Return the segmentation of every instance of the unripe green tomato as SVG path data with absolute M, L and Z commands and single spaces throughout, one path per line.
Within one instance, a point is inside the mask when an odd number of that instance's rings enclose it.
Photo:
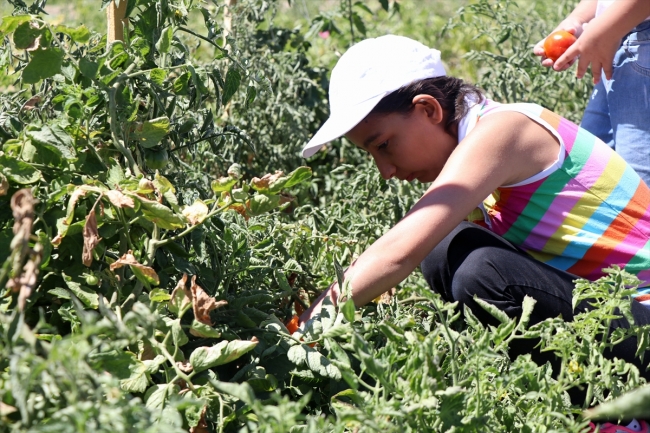
M 86 284 L 90 286 L 96 286 L 99 282 L 99 278 L 93 274 L 86 274 L 85 279 Z
M 148 149 L 145 154 L 145 162 L 148 168 L 153 169 L 160 169 L 165 168 L 167 164 L 169 159 L 168 154 L 166 149 L 156 150 L 152 150 Z

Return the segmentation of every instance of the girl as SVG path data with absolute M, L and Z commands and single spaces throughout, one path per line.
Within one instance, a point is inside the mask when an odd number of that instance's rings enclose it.
M 537 299 L 530 324 L 559 315 L 570 321 L 574 313 L 571 302 L 575 278 L 596 279 L 603 275 L 602 269 L 616 264 L 637 275 L 647 287 L 650 283 L 650 190 L 620 156 L 590 133 L 533 103 L 504 105 L 485 99 L 478 89 L 446 74 L 437 51 L 405 37 L 389 35 L 354 44 L 339 60 L 330 78 L 330 117 L 303 150 L 303 156 L 310 157 L 327 142 L 343 135 L 372 156 L 383 178 L 432 183 L 425 194 L 400 222 L 370 246 L 346 271 L 355 304 L 361 306 L 398 284 L 419 265 L 428 283 L 446 299 L 467 305 L 484 324 L 494 319 L 474 302 L 475 296 L 494 304 L 512 317 L 519 316 L 525 294 Z M 629 339 L 615 347 L 612 355 L 636 364 L 648 378 L 647 365 L 634 358 L 637 340 Z M 301 324 L 319 312 L 322 300 L 329 295 L 335 304 L 339 289 L 334 283 L 301 317 Z M 650 323 L 650 308 L 642 304 L 647 298 L 641 295 L 631 308 L 637 325 Z M 522 346 L 513 348 L 514 355 L 532 349 Z M 629 326 L 625 319 L 618 319 L 612 326 Z M 473 222 L 464 221 L 471 213 Z M 589 307 L 585 302 L 577 309 Z

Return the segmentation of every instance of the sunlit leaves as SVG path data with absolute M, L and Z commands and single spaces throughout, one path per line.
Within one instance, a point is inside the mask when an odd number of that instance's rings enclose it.
M 335 366 L 325 357 L 321 353 L 306 345 L 302 344 L 292 346 L 287 353 L 289 360 L 298 366 L 304 367 L 322 376 L 336 380 L 341 380 L 341 374 L 339 369 Z
M 0 158 L 0 169 L 4 175 L 10 180 L 18 184 L 22 185 L 35 183 L 41 179 L 41 173 L 31 165 L 17 159 L 1 155 Z
M 74 145 L 74 140 L 65 130 L 56 124 L 45 125 L 38 129 L 33 129 L 27 130 L 26 134 L 35 144 L 46 147 L 57 155 L 67 160 L 75 160 L 77 157 Z
M 209 368 L 228 363 L 237 359 L 255 347 L 257 343 L 252 341 L 234 340 L 232 341 L 222 341 L 211 347 L 199 347 L 195 349 L 190 356 L 189 360 L 195 371 L 202 371 Z
M 156 146 L 167 134 L 169 132 L 170 124 L 169 118 L 165 117 L 160 117 L 146 121 L 136 127 L 135 132 L 135 136 L 141 141 L 141 145 L 146 148 L 150 148 Z
M 222 98 L 222 104 L 225 105 L 229 102 L 239 88 L 241 81 L 241 74 L 239 70 L 235 67 L 231 67 L 226 74 L 225 84 L 224 86 Z
M 30 62 L 25 68 L 22 73 L 22 79 L 27 84 L 33 84 L 45 78 L 51 77 L 60 72 L 63 61 L 64 53 L 62 49 L 51 47 L 46 49 L 38 49 L 30 53 L 32 57 Z

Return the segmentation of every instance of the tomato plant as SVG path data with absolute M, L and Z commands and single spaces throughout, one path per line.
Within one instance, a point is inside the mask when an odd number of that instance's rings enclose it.
M 580 408 L 624 394 L 644 382 L 633 365 L 603 357 L 610 341 L 649 331 L 635 327 L 606 339 L 598 338 L 614 312 L 627 313 L 626 289 L 638 282 L 616 269 L 603 282 L 578 284 L 576 295 L 594 299 L 594 310 L 577 316 L 572 323 L 550 320 L 528 327 L 534 304 L 527 300 L 524 316 L 515 321 L 486 306 L 501 325 L 488 328 L 431 292 L 419 274 L 412 274 L 389 301 L 355 309 L 350 300 L 337 306 L 325 303 L 322 315 L 298 332 L 297 317 L 340 273 L 336 262 L 350 262 L 408 211 L 427 187 L 383 179 L 363 152 L 341 139 L 306 163 L 298 156 L 301 145 L 326 116 L 327 65 L 354 40 L 387 32 L 383 23 L 399 22 L 406 35 L 420 29 L 405 12 L 419 8 L 389 0 L 373 2 L 339 1 L 332 10 L 319 10 L 306 31 L 287 18 L 285 2 L 258 0 L 218 2 L 136 0 L 127 3 L 129 29 L 124 42 L 106 43 L 105 35 L 82 26 L 52 24 L 42 14 L 46 1 L 9 0 L 16 12 L 0 22 L 0 85 L 7 84 L 0 97 L 0 431 L 196 432 L 452 431 L 581 431 L 586 425 Z M 481 0 L 461 10 L 447 28 L 455 42 L 476 40 L 485 51 L 472 53 L 482 83 L 502 100 L 524 96 L 571 111 L 584 102 L 574 81 L 546 73 L 530 62 L 529 41 L 544 29 L 538 20 L 532 33 L 521 23 L 544 10 L 517 10 L 513 2 Z M 557 355 L 562 373 L 534 364 L 528 356 L 508 357 L 509 344 L 528 340 Z M 586 390 L 583 402 L 571 402 L 566 395 L 574 386 Z M 332 39 L 316 35 L 330 29 Z
M 558 30 L 551 33 L 545 40 L 543 46 L 546 57 L 554 61 L 555 61 L 576 41 L 576 37 L 572 34 L 564 30 Z

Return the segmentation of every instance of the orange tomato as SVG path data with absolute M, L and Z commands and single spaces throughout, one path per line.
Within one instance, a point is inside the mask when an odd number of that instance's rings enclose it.
M 555 61 L 576 41 L 576 37 L 572 34 L 563 30 L 559 30 L 552 33 L 545 39 L 543 48 L 545 52 L 546 57 L 554 61 Z
M 291 320 L 289 320 L 286 324 L 287 330 L 292 334 L 299 329 L 299 316 L 295 315 L 294 315 Z

